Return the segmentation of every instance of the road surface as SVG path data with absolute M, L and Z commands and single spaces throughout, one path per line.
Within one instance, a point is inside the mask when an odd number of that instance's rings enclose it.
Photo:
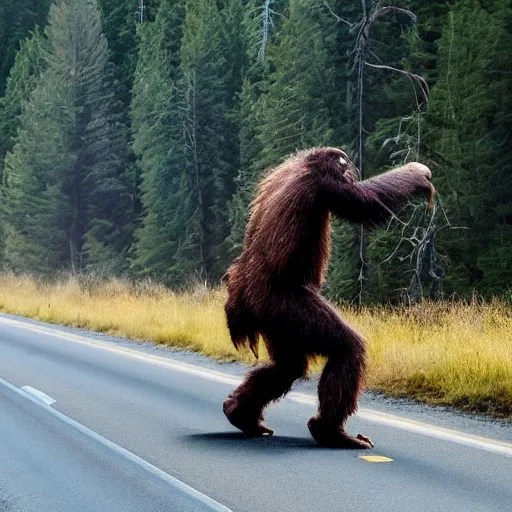
M 266 422 L 277 431 L 273 438 L 247 439 L 230 426 L 222 414 L 222 403 L 239 378 L 208 367 L 200 366 L 89 336 L 0 315 L 0 512 L 155 511 L 197 511 L 270 512 L 333 511 L 512 512 L 512 442 L 479 437 L 365 409 L 349 421 L 348 430 L 367 434 L 377 447 L 369 451 L 324 449 L 317 447 L 309 435 L 305 422 L 315 412 L 315 397 L 295 392 L 267 410 Z M 369 454 L 374 460 L 361 459 Z

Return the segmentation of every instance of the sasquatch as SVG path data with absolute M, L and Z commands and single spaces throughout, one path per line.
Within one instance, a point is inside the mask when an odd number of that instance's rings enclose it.
M 256 198 L 252 203 L 242 252 L 228 271 L 228 297 L 225 307 L 229 331 L 235 347 L 249 346 L 256 356 L 259 336 L 263 337 L 271 362 L 259 366 L 248 374 L 244 382 L 224 401 L 224 412 L 231 423 L 249 436 L 273 435 L 273 431 L 263 423 L 263 410 L 266 405 L 287 393 L 296 379 L 306 376 L 310 356 L 322 355 L 328 359 L 318 383 L 319 413 L 308 421 L 308 427 L 313 437 L 320 445 L 336 447 L 368 448 L 374 445 L 365 435 L 351 436 L 344 429 L 347 418 L 356 411 L 365 371 L 365 341 L 345 323 L 320 293 L 330 256 L 330 214 L 353 223 L 374 226 L 390 218 L 396 210 L 416 194 L 428 194 L 432 200 L 434 192 L 429 169 L 420 163 L 411 163 L 368 180 L 357 182 L 355 168 L 345 153 L 337 148 L 322 148 L 298 152 L 269 173 L 260 184 Z

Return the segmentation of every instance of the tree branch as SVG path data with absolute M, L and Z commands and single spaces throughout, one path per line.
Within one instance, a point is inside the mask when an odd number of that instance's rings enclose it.
M 332 9 L 327 2 L 328 1 L 324 1 L 324 4 L 327 8 L 332 16 L 339 22 L 341 22 L 347 25 L 352 28 L 353 26 L 353 24 L 334 13 Z
M 417 23 L 417 18 L 415 14 L 409 10 L 393 6 L 387 6 L 377 9 L 370 17 L 369 24 L 373 23 L 377 19 L 391 13 L 399 13 L 407 15 L 411 19 L 413 23 Z
M 424 98 L 428 103 L 429 89 L 427 82 L 422 77 L 413 73 L 401 69 L 386 65 L 377 64 L 373 64 L 365 61 L 365 65 L 366 65 L 372 68 L 378 69 L 382 69 L 391 71 L 399 73 L 404 75 L 418 83 L 422 91 Z
M 264 60 L 266 48 L 268 40 L 270 30 L 271 18 L 271 13 L 270 4 L 272 0 L 265 0 L 263 8 L 263 14 L 262 37 L 261 42 L 260 49 L 258 53 L 258 58 L 261 62 Z

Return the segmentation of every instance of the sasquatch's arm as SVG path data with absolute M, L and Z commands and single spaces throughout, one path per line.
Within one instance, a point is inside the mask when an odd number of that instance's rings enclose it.
M 361 223 L 367 225 L 377 225 L 387 220 L 402 206 L 406 204 L 413 196 L 422 195 L 428 196 L 430 206 L 433 199 L 435 190 L 430 181 L 432 172 L 425 166 L 414 162 L 361 182 L 346 183 L 331 187 L 329 200 L 332 212 L 339 217 L 354 223 Z

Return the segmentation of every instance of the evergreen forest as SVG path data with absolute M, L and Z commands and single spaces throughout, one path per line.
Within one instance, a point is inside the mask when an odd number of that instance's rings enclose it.
M 217 286 L 241 248 L 247 214 L 256 184 L 267 170 L 298 149 L 327 145 L 344 148 L 366 178 L 411 160 L 430 166 L 438 194 L 431 212 L 420 202 L 410 204 L 386 226 L 372 231 L 335 222 L 333 226 L 333 256 L 325 292 L 334 300 L 361 303 L 478 296 L 512 298 L 512 9 L 511 0 L 405 0 L 384 2 L 365 0 L 2 0 L 0 7 L 0 270 L 50 277 L 65 273 L 152 279 L 174 288 L 196 283 Z

